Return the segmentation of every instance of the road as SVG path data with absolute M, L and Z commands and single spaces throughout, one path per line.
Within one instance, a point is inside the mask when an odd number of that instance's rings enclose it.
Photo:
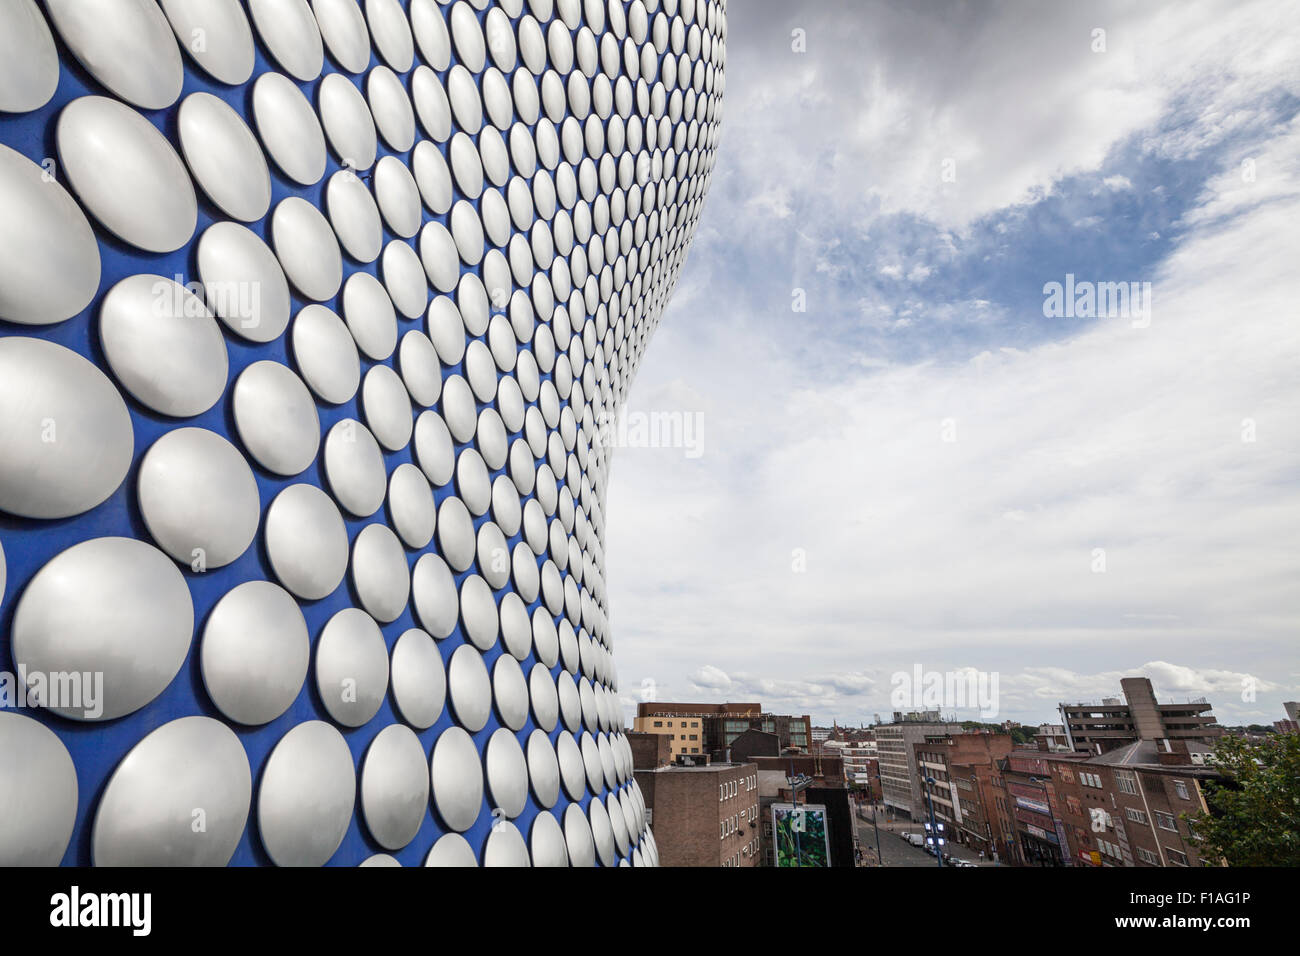
M 902 866 L 906 867 L 937 866 L 935 858 L 902 839 L 900 835 L 905 832 L 923 832 L 923 825 L 905 820 L 892 820 L 882 811 L 879 822 L 881 852 L 885 866 Z M 868 819 L 864 820 L 855 815 L 864 865 L 871 866 L 878 865 L 876 859 L 876 840 L 870 815 L 872 811 L 867 807 Z M 950 855 L 982 866 L 997 866 L 989 860 L 979 860 L 978 853 L 958 844 L 949 844 L 946 848 Z

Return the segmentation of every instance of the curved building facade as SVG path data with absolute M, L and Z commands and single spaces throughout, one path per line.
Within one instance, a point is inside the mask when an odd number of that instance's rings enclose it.
M 604 573 L 604 497 L 612 459 L 605 437 L 683 266 L 714 168 L 724 85 L 725 1 L 708 0 L 12 0 L 0 6 L 0 808 L 0 865 L 654 865 L 658 857 L 624 735 Z

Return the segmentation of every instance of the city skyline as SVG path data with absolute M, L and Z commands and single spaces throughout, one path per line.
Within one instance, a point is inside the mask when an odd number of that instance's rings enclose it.
M 1059 704 L 1096 703 L 1121 696 L 1120 680 L 1127 677 L 1150 677 L 1159 700 L 1170 703 L 1209 701 L 1221 726 L 1269 725 L 1286 717 L 1283 699 L 1256 721 L 1223 716 L 1235 712 L 1228 694 L 1241 694 L 1241 687 L 1229 684 L 1237 675 L 1219 675 L 1213 687 L 1201 682 L 1206 675 L 1177 668 L 1160 661 L 1136 668 L 1079 676 L 1067 684 L 1053 684 L 1052 668 L 1027 669 L 1020 674 L 997 674 L 1000 701 L 1009 699 L 1010 707 L 999 705 L 996 713 L 987 713 L 969 691 L 984 676 L 970 668 L 944 672 L 923 669 L 927 686 L 968 688 L 957 695 L 958 704 L 949 703 L 951 693 L 936 704 L 924 688 L 904 702 L 890 695 L 910 694 L 914 670 L 879 675 L 863 672 L 813 687 L 843 694 L 836 699 L 862 699 L 858 707 L 848 713 L 817 710 L 818 701 L 827 695 L 787 693 L 792 682 L 722 674 L 698 675 L 733 689 L 723 693 L 695 679 L 689 680 L 685 692 L 669 698 L 657 684 L 655 701 L 669 704 L 685 701 L 713 704 L 760 700 L 766 713 L 807 713 L 815 726 L 870 727 L 878 716 L 883 723 L 891 722 L 894 712 L 911 713 L 937 710 L 944 719 L 998 725 L 1008 721 L 1025 726 L 1060 723 Z M 640 700 L 623 695 L 624 715 L 633 715 Z M 1069 692 L 1054 695 L 1054 688 L 1069 686 Z M 1011 694 L 1001 691 L 1009 678 Z M 1259 700 L 1248 706 L 1259 708 Z

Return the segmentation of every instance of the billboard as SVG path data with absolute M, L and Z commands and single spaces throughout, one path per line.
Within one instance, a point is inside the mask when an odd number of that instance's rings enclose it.
M 1046 815 L 1050 815 L 1050 809 L 1048 803 L 1038 800 L 1034 800 L 1018 796 L 1015 799 L 1016 804 L 1021 807 Z
M 776 850 L 776 865 L 780 867 L 830 867 L 830 852 L 827 811 L 825 805 L 814 805 L 772 804 L 773 832 Z

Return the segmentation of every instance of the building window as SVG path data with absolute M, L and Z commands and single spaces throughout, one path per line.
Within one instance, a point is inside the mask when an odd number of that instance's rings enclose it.
M 1185 853 L 1181 851 L 1167 847 L 1164 848 L 1172 865 L 1188 867 L 1188 859 Z
M 1139 846 L 1136 850 L 1138 857 L 1142 862 L 1152 866 L 1160 866 L 1160 861 L 1156 854 Z
M 1172 815 L 1161 811 L 1155 811 L 1158 826 L 1162 829 L 1177 832 L 1177 827 L 1175 819 Z
M 1148 824 L 1148 816 L 1142 811 L 1130 807 L 1125 810 L 1128 819 L 1133 822 L 1139 824 L 1144 825 Z
M 1185 782 L 1180 780 L 1174 780 L 1174 785 L 1175 791 L 1180 798 L 1186 800 L 1190 800 L 1188 788 Z
M 1116 783 L 1119 790 L 1124 793 L 1132 795 L 1137 795 L 1138 793 L 1135 776 L 1130 772 L 1120 771 L 1116 773 Z
M 661 727 L 663 726 L 663 722 L 661 721 L 654 721 L 653 726 L 656 727 Z

